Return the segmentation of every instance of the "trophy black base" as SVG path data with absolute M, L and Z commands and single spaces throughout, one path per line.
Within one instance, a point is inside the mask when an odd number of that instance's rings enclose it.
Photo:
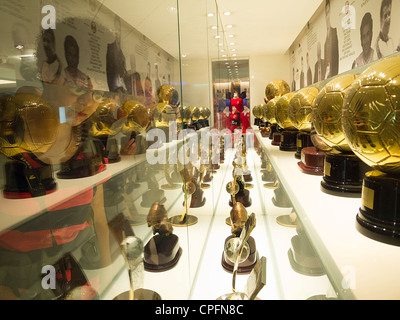
M 272 140 L 271 145 L 276 146 L 280 146 L 281 142 L 281 133 L 277 132 L 275 132 L 272 137 Z
M 277 124 L 272 124 L 270 127 L 269 139 L 272 140 L 274 139 L 274 135 L 275 133 L 279 133 L 279 128 Z
M 235 195 L 235 199 L 237 203 L 238 202 L 242 203 L 244 207 L 250 207 L 252 204 L 252 199 L 251 199 L 249 194 L 249 190 L 245 189 L 241 190 Z M 232 208 L 233 206 L 233 202 L 232 195 L 229 202 L 229 204 Z
M 361 197 L 362 185 L 363 177 L 367 171 L 372 170 L 354 154 L 346 154 L 332 151 L 327 153 L 326 154 L 324 165 L 324 174 L 323 179 L 321 182 L 321 190 L 326 193 L 334 196 L 358 198 Z
M 250 236 L 247 241 L 248 244 L 250 248 L 250 253 L 248 258 L 244 261 L 240 263 L 239 264 L 238 268 L 237 273 L 242 275 L 245 274 L 250 274 L 257 262 L 259 258 L 259 255 L 256 249 L 256 244 L 254 238 Z M 229 273 L 233 273 L 234 266 L 231 262 L 227 260 L 225 256 L 225 252 L 223 252 L 221 262 L 223 269 Z M 225 241 L 224 245 L 224 249 L 226 244 L 230 239 L 234 237 L 235 236 L 229 236 Z
M 288 252 L 288 256 L 290 264 L 294 271 L 301 274 L 308 276 L 321 276 L 326 274 L 318 258 L 314 253 L 313 249 L 304 235 L 296 235 L 291 239 L 292 247 Z
M 175 267 L 179 260 L 182 254 L 182 249 L 179 245 L 179 240 L 177 236 L 173 234 L 169 236 L 161 236 L 157 234 L 151 238 L 144 248 L 144 267 L 145 271 L 152 272 L 162 272 L 167 271 Z
M 283 131 L 281 134 L 281 140 L 279 148 L 282 151 L 296 151 L 297 149 L 297 139 L 298 131 Z
M 363 185 L 362 198 L 362 205 L 356 217 L 356 228 L 360 233 L 369 238 L 380 242 L 396 246 L 400 246 L 400 179 L 377 171 L 370 171 L 365 174 Z
M 299 167 L 302 172 L 307 174 L 314 175 L 323 176 L 324 172 L 324 162 L 326 154 L 325 152 L 321 151 L 314 147 L 307 147 L 302 149 L 301 154 L 301 161 L 297 163 Z
M 54 180 L 52 166 L 48 165 L 42 167 L 29 169 L 22 162 L 10 161 L 5 164 L 5 184 L 3 192 L 4 197 L 8 199 L 23 199 L 46 195 L 54 192 L 57 188 L 57 184 Z M 32 182 L 28 183 L 28 176 L 33 173 L 38 178 L 36 187 Z
M 311 137 L 310 133 L 306 132 L 299 132 L 297 136 L 297 149 L 295 154 L 295 158 L 297 159 L 301 159 L 302 151 L 303 148 L 312 147 L 313 147 L 312 140 L 311 142 Z

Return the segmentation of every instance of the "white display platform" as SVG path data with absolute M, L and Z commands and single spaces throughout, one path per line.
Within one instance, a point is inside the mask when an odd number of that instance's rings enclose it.
M 400 248 L 370 239 L 359 233 L 356 229 L 356 218 L 361 202 L 361 198 L 347 198 L 325 194 L 320 188 L 321 176 L 308 175 L 301 172 L 297 164 L 299 160 L 295 159 L 294 152 L 279 151 L 279 147 L 271 145 L 271 140 L 262 137 L 258 130 L 255 130 L 257 137 L 265 150 L 301 221 L 307 234 L 323 264 L 332 283 L 343 299 L 400 299 L 400 275 L 398 271 L 400 260 Z

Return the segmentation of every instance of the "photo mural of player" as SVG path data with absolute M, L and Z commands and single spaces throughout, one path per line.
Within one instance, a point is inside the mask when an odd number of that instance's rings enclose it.
M 290 48 L 290 62 L 292 90 L 296 90 L 311 85 L 309 79 L 311 78 L 313 83 L 328 79 L 336 75 L 370 63 L 400 51 L 400 12 L 400 2 L 396 0 L 325 0 L 318 9 L 300 33 Z

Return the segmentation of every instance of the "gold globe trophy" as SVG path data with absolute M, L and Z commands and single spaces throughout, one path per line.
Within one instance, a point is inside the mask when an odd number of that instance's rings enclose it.
M 261 109 L 261 105 L 257 105 L 253 107 L 252 112 L 252 113 L 254 117 L 254 125 L 258 126 L 259 128 L 261 125 L 261 116 L 262 118 Z
M 209 122 L 208 120 L 211 114 L 211 111 L 206 107 L 200 107 L 200 116 L 198 121 L 199 125 L 199 128 L 207 127 L 209 126 Z
M 147 146 L 145 137 L 142 135 L 149 127 L 151 123 L 151 116 L 149 108 L 148 108 L 141 103 L 133 100 L 127 100 L 121 108 L 126 116 L 122 125 L 122 129 L 121 130 L 125 137 L 121 141 L 121 145 L 123 146 L 130 140 L 134 138 L 137 146 L 137 150 L 135 154 L 141 154 L 146 152 Z
M 329 194 L 346 197 L 359 197 L 361 193 L 362 180 L 364 175 L 368 168 L 352 151 L 345 138 L 342 127 L 342 108 L 345 94 L 350 86 L 357 77 L 355 74 L 346 74 L 338 77 L 326 84 L 315 99 L 313 110 L 313 123 L 316 131 L 320 138 L 334 150 L 326 153 L 324 164 L 324 175 L 321 184 L 322 191 Z
M 200 128 L 198 122 L 201 116 L 201 113 L 200 108 L 199 108 L 195 106 L 190 106 L 191 114 L 191 119 L 188 125 L 188 128 L 196 131 L 197 130 Z
M 98 106 L 96 111 L 93 116 L 94 120 L 91 128 L 89 133 L 94 137 L 98 139 L 103 143 L 108 161 L 110 163 L 120 162 L 121 158 L 119 154 L 118 145 L 116 140 L 114 136 L 118 133 L 121 128 L 119 125 L 115 126 L 117 120 L 114 116 L 114 111 L 117 107 L 116 101 L 112 99 L 104 99 Z
M 296 159 L 301 159 L 301 152 L 303 148 L 312 147 L 311 135 L 310 134 L 312 126 L 312 109 L 313 103 L 319 91 L 316 87 L 308 87 L 301 89 L 295 93 L 289 104 L 289 118 L 295 127 L 299 132 L 297 136 L 297 149 L 295 155 Z
M 287 82 L 283 80 L 277 79 L 276 79 L 267 84 L 265 91 L 265 97 L 267 98 L 264 98 L 265 103 L 267 103 L 272 100 L 272 99 L 281 97 L 288 93 L 290 93 L 290 88 Z M 276 123 L 272 123 L 269 119 L 270 123 L 270 128 L 271 130 L 270 135 L 270 139 L 273 139 L 273 134 L 280 132 L 279 127 Z
M 288 93 L 277 100 L 275 107 L 275 117 L 278 124 L 283 130 L 281 133 L 281 139 L 279 147 L 281 151 L 297 151 L 297 139 L 298 129 L 294 126 L 289 117 L 289 104 L 295 93 Z
M 269 123 L 269 139 L 273 140 L 272 141 L 271 144 L 275 146 L 279 146 L 281 137 L 280 129 L 277 123 L 275 115 L 275 109 L 276 103 L 279 99 L 281 97 L 277 97 L 272 99 L 265 105 L 263 105 L 262 110 L 264 122 L 265 121 Z
M 345 97 L 342 120 L 344 134 L 349 145 L 355 154 L 364 162 L 373 169 L 365 174 L 363 181 L 361 206 L 356 218 L 356 226 L 359 232 L 368 237 L 381 242 L 398 246 L 400 245 L 400 230 L 399 225 L 400 205 L 400 126 L 398 120 L 398 115 L 400 104 L 400 56 L 396 55 L 377 62 L 366 69 L 351 85 Z
M 154 111 L 154 126 L 164 132 L 166 139 L 166 143 L 170 142 L 177 137 L 178 128 L 170 128 L 171 125 L 176 125 L 176 120 L 178 116 L 179 110 L 179 95 L 177 90 L 173 86 L 169 85 L 162 85 L 158 90 L 158 95 L 159 101 Z M 170 131 L 172 131 L 172 135 L 170 135 Z
M 15 199 L 35 197 L 44 195 L 55 191 L 57 186 L 53 176 L 53 171 L 52 166 L 39 160 L 36 155 L 45 154 L 55 142 L 55 132 L 57 132 L 59 126 L 59 122 L 51 106 L 45 101 L 39 97 L 32 94 L 22 93 L 17 93 L 15 96 L 5 95 L 0 98 L 0 152 L 11 161 L 5 163 L 5 185 L 3 192 L 5 198 Z

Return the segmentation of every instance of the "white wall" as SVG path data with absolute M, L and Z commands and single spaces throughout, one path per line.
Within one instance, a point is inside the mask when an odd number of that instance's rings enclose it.
M 252 56 L 249 58 L 250 80 L 250 99 L 251 107 L 264 103 L 266 85 L 271 81 L 276 79 L 280 79 L 285 80 L 289 85 L 290 78 L 289 59 L 289 55 L 276 55 L 272 56 L 268 55 L 262 55 L 260 56 Z
M 289 54 L 285 55 L 268 55 L 252 56 L 249 58 L 250 86 L 250 103 L 251 111 L 254 106 L 264 103 L 266 85 L 271 81 L 277 79 L 285 80 L 290 86 L 290 71 Z M 252 125 L 254 122 L 254 118 L 252 112 L 250 112 Z

